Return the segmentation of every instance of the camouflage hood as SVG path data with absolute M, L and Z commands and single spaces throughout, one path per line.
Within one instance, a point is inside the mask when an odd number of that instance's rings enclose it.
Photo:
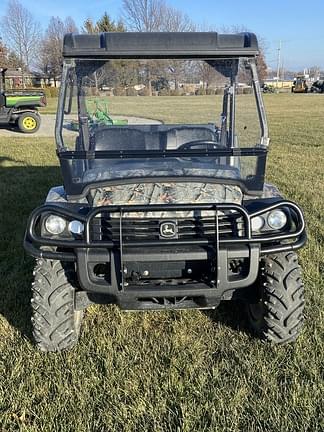
M 255 196 L 243 195 L 241 189 L 237 186 L 220 184 L 196 182 L 169 182 L 161 183 L 136 183 L 125 185 L 110 186 L 93 189 L 90 193 L 93 207 L 108 205 L 157 204 L 217 203 L 229 203 L 242 204 L 242 199 L 255 199 L 276 197 L 281 195 L 277 188 L 270 184 L 265 184 L 262 196 Z M 63 186 L 58 186 L 52 188 L 49 192 L 46 201 L 48 203 L 68 202 Z M 156 212 L 158 215 L 147 212 L 139 214 L 132 214 L 132 217 L 168 217 L 173 216 L 182 217 L 183 215 L 165 211 L 163 212 Z M 80 203 L 88 204 L 87 198 L 76 201 Z M 186 216 L 193 212 L 186 212 Z
M 90 190 L 91 203 L 93 207 L 116 205 L 176 204 L 213 203 L 229 203 L 242 204 L 243 195 L 241 189 L 237 186 L 211 183 L 193 182 L 152 182 L 148 183 L 134 183 L 123 185 L 107 186 Z M 125 216 L 132 217 L 184 217 L 191 216 L 198 211 L 174 212 L 168 212 L 167 210 L 162 212 L 134 212 L 125 214 Z M 59 186 L 51 189 L 47 195 L 46 203 L 68 202 L 63 186 Z M 87 205 L 86 197 L 79 201 Z M 199 212 L 207 215 L 211 212 Z M 118 213 L 114 215 L 118 218 Z
M 242 200 L 242 194 L 241 190 L 238 186 L 195 182 L 181 183 L 174 182 L 170 183 L 164 182 L 162 183 L 139 183 L 105 187 L 93 190 L 93 206 L 115 205 L 156 204 L 174 204 L 205 203 L 234 203 L 241 204 Z
M 256 199 L 269 198 L 281 196 L 280 192 L 275 186 L 265 183 L 263 192 L 261 196 L 247 195 L 243 195 L 241 189 L 237 186 L 220 184 L 196 182 L 181 183 L 174 182 L 170 183 L 166 182 L 160 183 L 134 183 L 126 185 L 110 186 L 90 190 L 91 204 L 95 207 L 106 205 L 153 204 L 175 204 L 208 203 L 229 203 L 242 204 L 242 199 Z M 46 199 L 46 203 L 68 202 L 63 185 L 51 188 Z M 80 203 L 88 204 L 88 200 L 85 197 L 76 201 Z
M 190 183 L 164 182 L 162 183 L 141 183 L 113 186 L 105 187 L 98 189 L 92 190 L 93 200 L 93 206 L 125 205 L 172 204 L 217 203 L 232 203 L 241 204 L 242 200 L 242 194 L 241 190 L 238 186 L 196 182 Z M 169 212 L 168 210 L 159 212 L 133 212 L 127 215 L 129 217 L 158 217 L 160 218 L 173 216 L 180 217 L 186 217 L 192 214 L 192 211 L 180 212 Z

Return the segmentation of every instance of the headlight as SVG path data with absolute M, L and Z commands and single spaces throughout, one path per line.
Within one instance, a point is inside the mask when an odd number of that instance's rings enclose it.
M 45 221 L 45 226 L 46 230 L 51 234 L 56 235 L 62 234 L 66 227 L 66 220 L 59 216 L 54 215 L 50 215 Z
M 253 218 L 252 217 L 251 223 L 251 227 L 253 232 L 257 232 L 261 230 L 263 227 L 265 223 L 265 221 L 263 217 L 261 216 L 257 216 Z
M 81 222 L 77 220 L 73 220 L 69 223 L 68 227 L 69 231 L 73 234 L 76 235 L 80 235 L 83 233 L 84 229 L 84 224 Z
M 286 225 L 287 221 L 287 216 L 282 210 L 276 209 L 274 210 L 273 210 L 268 214 L 267 221 L 270 228 L 277 230 L 281 229 Z

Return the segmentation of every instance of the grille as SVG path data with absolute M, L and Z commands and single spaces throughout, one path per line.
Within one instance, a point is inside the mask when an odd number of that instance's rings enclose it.
M 160 218 L 147 219 L 143 218 L 123 218 L 122 225 L 122 229 L 123 241 L 131 242 L 134 241 L 164 241 L 160 236 L 160 226 L 162 222 L 171 220 L 176 222 L 178 232 L 177 239 L 182 240 L 188 240 L 192 239 L 199 240 L 207 239 L 212 241 L 215 239 L 216 231 L 215 225 L 216 217 L 210 216 L 194 216 L 187 218 L 178 218 L 174 219 L 170 218 L 166 219 Z M 111 218 L 108 213 L 101 213 L 92 219 L 90 226 L 90 237 L 92 241 L 112 241 L 118 243 L 120 242 L 120 218 Z M 241 237 L 245 235 L 244 219 L 239 212 L 229 211 L 218 216 L 218 221 L 219 239 L 233 239 Z

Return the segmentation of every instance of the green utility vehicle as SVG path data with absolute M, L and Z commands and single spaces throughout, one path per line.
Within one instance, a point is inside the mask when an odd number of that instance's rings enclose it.
M 38 347 L 44 351 L 58 351 L 70 348 L 78 341 L 84 309 L 94 303 L 114 304 L 125 310 L 215 309 L 222 301 L 240 301 L 252 329 L 259 337 L 275 343 L 293 342 L 299 334 L 303 323 L 304 293 L 301 271 L 296 252 L 307 242 L 304 215 L 298 205 L 282 196 L 276 187 L 264 181 L 269 141 L 268 127 L 257 70 L 258 43 L 255 34 L 183 33 L 144 33 L 67 34 L 64 39 L 61 86 L 56 118 L 55 137 L 64 185 L 52 188 L 41 206 L 33 211 L 28 221 L 24 242 L 25 251 L 37 258 L 32 288 L 33 334 Z M 170 74 L 171 66 L 184 83 L 197 83 L 204 72 L 213 84 L 224 83 L 223 95 L 175 98 L 149 97 L 114 100 L 114 110 L 126 117 L 130 112 L 145 115 L 145 124 L 130 118 L 124 126 L 90 123 L 87 108 L 99 81 L 108 86 L 137 84 L 147 86 L 152 73 L 164 80 L 174 81 L 174 73 Z M 78 111 L 79 131 L 72 133 L 63 127 L 74 106 Z M 252 94 L 237 95 L 238 76 L 252 85 Z
M 108 107 L 106 102 L 104 106 L 100 105 L 99 100 L 94 100 L 95 109 L 93 113 L 87 112 L 88 117 L 89 127 L 102 126 L 116 125 L 119 126 L 127 125 L 129 120 L 125 119 L 113 119 L 108 112 Z M 70 128 L 75 131 L 79 131 L 79 120 L 72 120 L 70 124 Z
M 5 86 L 5 76 L 7 69 L 0 69 L 1 74 L 0 87 L 0 126 L 5 125 L 14 125 L 18 126 L 19 130 L 24 133 L 34 133 L 39 129 L 41 122 L 41 118 L 37 108 L 46 106 L 46 98 L 43 91 L 29 90 L 17 90 L 15 89 L 6 91 Z

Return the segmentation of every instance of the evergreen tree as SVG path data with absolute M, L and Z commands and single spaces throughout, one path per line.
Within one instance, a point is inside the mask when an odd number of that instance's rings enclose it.
M 122 21 L 115 22 L 115 21 L 111 19 L 107 13 L 106 11 L 101 18 L 95 23 L 89 18 L 84 22 L 83 28 L 83 32 L 91 34 L 95 33 L 106 32 L 124 32 L 126 31 L 126 27 L 124 25 Z

